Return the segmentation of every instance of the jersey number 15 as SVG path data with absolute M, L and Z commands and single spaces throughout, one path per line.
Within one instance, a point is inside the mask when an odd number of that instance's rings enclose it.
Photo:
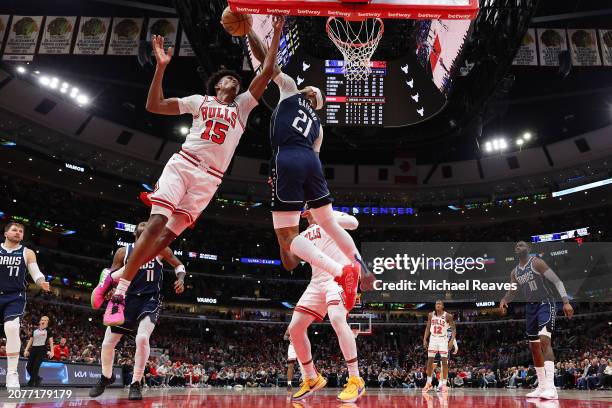
M 307 113 L 302 110 L 299 110 L 299 115 L 295 117 L 295 118 L 292 124 L 292 127 L 299 131 L 304 137 L 308 137 L 308 135 L 313 123 L 312 118 L 308 117 Z M 303 124 L 307 124 L 304 129 Z
M 226 132 L 228 131 L 229 127 L 226 123 L 218 122 L 213 120 L 209 120 L 205 123 L 206 127 L 204 131 L 200 137 L 205 140 L 210 140 L 217 144 L 223 144 L 226 137 Z

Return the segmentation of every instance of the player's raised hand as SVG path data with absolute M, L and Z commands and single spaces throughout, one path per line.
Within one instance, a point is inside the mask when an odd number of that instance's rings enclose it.
M 564 313 L 567 318 L 571 320 L 574 314 L 574 310 L 570 303 L 568 302 L 566 303 L 564 303 L 563 308 Z
M 174 284 L 174 289 L 176 294 L 181 294 L 184 290 L 184 282 L 183 280 L 179 280 L 177 279 Z
M 281 15 L 274 15 L 272 19 L 272 25 L 275 32 L 282 30 L 285 21 L 285 17 Z
M 173 47 L 168 48 L 167 54 L 164 50 L 164 37 L 157 35 L 153 35 L 152 40 L 151 40 L 154 53 L 158 66 L 164 67 L 167 66 L 171 59 L 173 54 Z
M 507 311 L 508 305 L 507 301 L 504 299 L 503 298 L 500 302 L 499 309 L 501 315 L 503 316 L 505 315 Z

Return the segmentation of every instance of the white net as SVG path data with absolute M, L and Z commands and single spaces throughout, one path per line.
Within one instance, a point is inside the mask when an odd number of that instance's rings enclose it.
M 341 52 L 344 58 L 344 74 L 347 79 L 353 81 L 365 80 L 371 74 L 370 60 L 379 43 L 384 31 L 384 22 L 380 19 L 369 19 L 361 21 L 347 21 L 338 17 L 328 17 L 326 29 L 329 37 Z

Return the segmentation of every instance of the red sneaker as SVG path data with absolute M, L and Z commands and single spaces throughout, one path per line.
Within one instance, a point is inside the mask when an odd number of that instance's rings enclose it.
M 356 301 L 357 289 L 359 282 L 360 273 L 360 269 L 358 265 L 353 264 L 349 265 L 345 265 L 343 268 L 343 272 L 341 276 L 335 278 L 335 281 L 341 286 L 343 290 L 344 302 L 346 307 L 348 311 L 351 311 L 354 306 Z

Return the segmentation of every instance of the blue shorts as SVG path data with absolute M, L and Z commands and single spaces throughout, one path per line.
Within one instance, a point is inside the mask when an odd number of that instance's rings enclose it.
M 550 338 L 554 329 L 556 312 L 555 303 L 552 301 L 544 301 L 542 302 L 534 302 L 526 304 L 526 333 L 529 341 L 538 341 L 541 334 Z
M 271 206 L 272 211 L 301 211 L 306 202 L 310 208 L 319 208 L 332 202 L 332 200 L 318 155 L 314 151 L 301 147 L 278 147 L 271 160 L 272 195 Z
M 134 335 L 137 333 L 139 322 L 147 316 L 149 316 L 152 323 L 156 324 L 162 307 L 162 303 L 160 295 L 156 293 L 152 294 L 132 295 L 128 294 L 125 299 L 125 308 L 124 313 L 125 321 L 123 325 L 119 326 L 111 326 L 111 331 L 115 333 Z
M 21 317 L 25 313 L 26 297 L 26 292 L 12 292 L 0 294 L 0 316 L 3 322 L 11 321 L 17 317 Z

